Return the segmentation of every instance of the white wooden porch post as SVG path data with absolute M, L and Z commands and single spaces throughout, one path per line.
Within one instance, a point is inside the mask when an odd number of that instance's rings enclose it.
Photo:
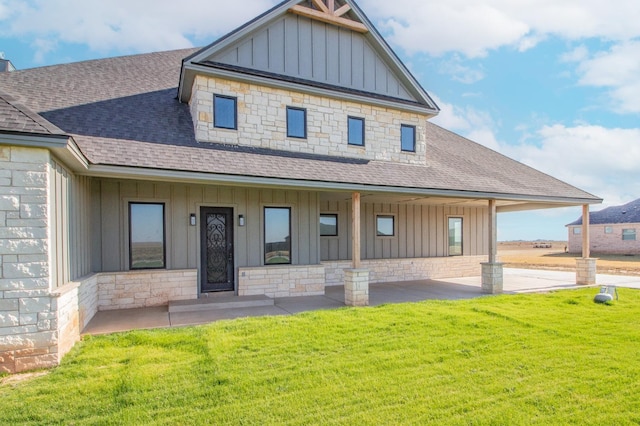
M 503 289 L 503 264 L 497 261 L 497 212 L 495 200 L 489 200 L 488 205 L 488 229 L 489 233 L 488 250 L 488 262 L 482 264 L 482 290 L 487 293 L 494 294 L 502 293 Z
M 582 257 L 577 259 L 576 260 L 576 283 L 579 285 L 592 285 L 596 284 L 596 276 L 597 270 L 596 265 L 597 259 L 593 258 L 590 258 L 590 225 L 589 204 L 584 204 L 582 211 Z
M 351 243 L 352 249 L 352 269 L 346 269 L 344 272 L 344 282 L 345 304 L 351 306 L 365 306 L 369 304 L 369 270 L 361 268 L 361 213 L 360 204 L 361 198 L 359 192 L 352 193 L 352 239 Z

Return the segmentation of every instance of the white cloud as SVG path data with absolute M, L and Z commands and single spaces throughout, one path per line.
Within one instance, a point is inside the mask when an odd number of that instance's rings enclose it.
M 501 143 L 496 139 L 495 130 L 496 125 L 490 114 L 471 107 L 459 107 L 443 101 L 436 95 L 432 94 L 432 97 L 442 111 L 434 118 L 430 120 L 440 126 L 455 132 L 487 147 L 497 151 L 501 151 Z
M 436 0 L 361 0 L 362 7 L 374 19 L 378 19 L 382 28 L 391 31 L 390 40 L 410 53 L 425 52 L 434 55 L 440 55 L 446 52 L 460 52 L 469 57 L 482 57 L 489 51 L 504 46 L 511 46 L 522 51 L 530 48 L 550 34 L 570 40 L 576 40 L 593 37 L 614 40 L 627 40 L 640 36 L 640 1 L 612 0 L 604 2 L 600 0 L 525 0 L 521 1 L 505 0 L 450 0 L 446 1 Z
M 608 88 L 613 104 L 613 108 L 619 112 L 626 113 L 640 113 L 640 41 L 630 41 L 613 45 L 607 52 L 600 53 L 591 58 L 584 59 L 578 67 L 578 71 L 581 76 L 578 83 L 582 85 Z
M 587 191 L 604 198 L 607 205 L 614 205 L 637 198 L 640 193 L 640 154 L 640 129 L 607 128 L 593 125 L 579 125 L 572 127 L 561 125 L 541 127 L 535 134 L 539 143 L 535 144 L 530 143 L 513 146 L 503 146 L 504 153 L 522 162 Z
M 440 73 L 447 74 L 454 80 L 466 84 L 472 84 L 482 80 L 485 76 L 484 72 L 478 68 L 473 68 L 463 65 L 461 60 L 456 54 L 452 59 L 445 61 L 440 64 Z
M 5 36 L 37 38 L 41 40 L 56 39 L 64 43 L 86 44 L 92 50 L 103 52 L 117 50 L 123 52 L 140 52 L 188 47 L 192 45 L 188 37 L 194 37 L 206 44 L 263 12 L 275 4 L 278 0 L 245 0 L 232 2 L 221 0 L 180 0 L 109 0 L 0 0 L 0 11 L 1 33 Z M 52 51 L 50 44 L 42 43 L 35 46 L 36 60 Z
M 588 48 L 584 45 L 579 45 L 572 50 L 561 55 L 559 60 L 562 62 L 580 62 L 587 59 L 589 57 L 589 53 Z

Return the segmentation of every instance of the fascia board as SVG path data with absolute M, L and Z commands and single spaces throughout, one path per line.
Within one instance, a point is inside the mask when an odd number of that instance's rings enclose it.
M 235 186 L 272 187 L 316 191 L 371 192 L 391 194 L 406 194 L 411 195 L 494 200 L 528 202 L 537 205 L 545 204 L 549 207 L 560 207 L 575 206 L 601 203 L 601 199 L 589 199 L 508 194 L 454 190 L 373 185 L 290 179 L 220 174 L 160 169 L 153 169 L 122 166 L 98 165 L 90 165 L 88 170 L 83 175 L 98 177 L 152 180 L 170 182 L 194 183 L 199 184 L 213 184 Z
M 196 64 L 191 64 L 185 67 L 185 71 L 190 71 L 214 77 L 220 77 L 226 79 L 254 84 L 261 84 L 265 86 L 288 90 L 297 91 L 330 98 L 340 99 L 395 109 L 408 112 L 424 114 L 430 118 L 437 115 L 438 111 L 422 105 L 412 105 L 401 102 L 395 102 L 391 100 L 386 100 L 359 94 L 343 92 L 292 82 L 254 75 L 248 75 L 232 71 L 219 69 Z M 189 77 L 191 87 L 194 76 Z
M 52 152 L 74 171 L 83 171 L 87 169 L 89 165 L 87 160 L 77 146 L 74 139 L 67 135 L 31 134 L 0 133 L 0 145 L 12 145 L 17 146 L 48 149 Z

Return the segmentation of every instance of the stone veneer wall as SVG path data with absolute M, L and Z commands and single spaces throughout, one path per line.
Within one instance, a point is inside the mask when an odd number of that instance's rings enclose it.
M 369 284 L 385 282 L 408 281 L 426 279 L 436 279 L 471 276 L 481 276 L 481 262 L 487 262 L 487 256 L 453 256 L 449 257 L 393 259 L 383 259 L 363 260 L 359 268 L 369 270 Z M 327 261 L 321 263 L 325 266 L 326 286 L 344 285 L 344 270 L 352 268 L 351 261 Z
M 49 152 L 44 149 L 25 148 L 12 146 L 2 146 L 0 150 L 0 372 L 18 372 L 30 369 L 54 366 L 58 364 L 56 301 L 50 295 L 50 273 L 48 265 L 50 255 L 48 237 L 48 182 Z
M 91 274 L 57 289 L 53 294 L 57 310 L 58 346 L 58 353 L 59 359 L 70 350 L 79 339 L 82 331 L 97 312 L 98 310 L 98 274 Z
M 402 111 L 262 86 L 201 76 L 197 76 L 194 81 L 190 109 L 197 141 L 251 146 L 280 150 L 372 160 L 382 160 L 413 164 L 426 164 L 426 116 Z M 237 97 L 237 130 L 222 129 L 213 127 L 213 94 Z M 286 106 L 306 108 L 307 114 L 307 139 L 287 138 L 287 128 Z M 365 146 L 348 145 L 348 116 L 365 119 Z M 415 152 L 402 152 L 400 141 L 400 124 L 416 126 L 416 143 Z
M 238 296 L 259 295 L 265 295 L 271 297 L 308 296 L 313 295 L 324 295 L 325 281 L 325 269 L 323 265 L 295 265 L 277 266 L 256 267 L 243 267 L 239 268 L 238 291 Z
M 625 254 L 640 254 L 640 223 L 626 223 L 624 224 L 614 224 L 608 225 L 602 224 L 594 225 L 590 225 L 590 248 L 592 253 Z M 569 235 L 568 251 L 572 253 L 582 254 L 582 234 L 573 234 L 573 228 L 581 228 L 581 226 L 568 227 Z M 622 240 L 622 229 L 636 229 L 636 240 Z M 612 227 L 612 232 L 608 234 L 605 233 L 605 227 Z
M 170 301 L 181 300 L 198 299 L 197 269 L 188 270 L 149 270 L 103 273 L 98 274 L 98 310 L 104 310 L 125 309 L 164 305 Z

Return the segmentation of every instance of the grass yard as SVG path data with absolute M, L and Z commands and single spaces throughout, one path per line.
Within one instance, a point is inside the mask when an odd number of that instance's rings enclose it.
M 311 312 L 289 317 L 266 317 L 226 321 L 195 327 L 131 332 L 90 338 L 77 345 L 60 366 L 47 375 L 16 383 L 0 385 L 0 424 L 241 424 L 245 425 L 284 424 L 581 424 L 640 424 L 640 291 L 619 289 L 620 300 L 606 306 L 592 302 L 596 288 L 554 293 L 490 297 L 459 301 L 431 301 L 366 308 Z

